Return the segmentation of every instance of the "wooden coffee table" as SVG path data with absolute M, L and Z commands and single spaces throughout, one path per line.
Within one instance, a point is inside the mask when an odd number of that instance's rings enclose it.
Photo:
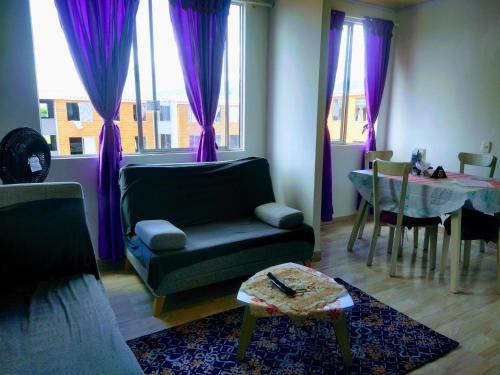
M 281 305 L 271 297 L 273 303 L 261 297 L 251 295 L 240 288 L 236 299 L 245 306 L 238 350 L 238 360 L 243 360 L 256 325 L 257 319 L 272 316 L 289 316 L 294 323 L 298 320 L 310 317 L 321 320 L 329 320 L 333 322 L 333 326 L 343 359 L 345 366 L 350 367 L 352 363 L 348 329 L 347 323 L 345 318 L 344 311 L 354 305 L 352 298 L 346 291 L 333 302 L 322 307 L 308 312 L 299 316 L 284 312 L 291 310 L 283 304 Z M 317 277 L 323 283 L 327 281 L 338 285 L 333 279 L 311 268 L 293 263 L 287 263 L 277 266 L 271 267 L 254 275 L 251 279 L 262 273 L 266 274 L 270 271 L 274 273 L 278 270 L 286 268 L 296 268 L 300 271 L 306 271 L 310 276 Z M 275 293 L 282 293 L 277 288 Z M 293 298 L 300 298 L 300 294 L 299 296 Z

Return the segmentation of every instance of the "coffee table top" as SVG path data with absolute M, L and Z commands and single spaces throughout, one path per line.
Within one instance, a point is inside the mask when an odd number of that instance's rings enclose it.
M 293 263 L 287 263 L 271 267 L 259 272 L 242 284 L 237 296 L 238 301 L 249 306 L 252 315 L 258 317 L 264 317 L 282 315 L 287 315 L 293 320 L 298 323 L 302 322 L 308 317 L 324 320 L 335 320 L 341 315 L 343 310 L 354 305 L 353 300 L 347 292 L 344 287 L 328 276 L 314 269 Z M 266 276 L 267 272 L 272 272 L 288 285 L 297 290 L 301 288 L 307 290 L 294 297 L 289 297 L 274 287 Z

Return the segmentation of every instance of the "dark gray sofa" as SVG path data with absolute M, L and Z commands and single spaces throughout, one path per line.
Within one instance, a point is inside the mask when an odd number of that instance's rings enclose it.
M 0 270 L 0 374 L 142 374 L 141 369 L 118 329 L 116 320 L 100 280 L 87 225 L 81 186 L 75 183 L 53 183 L 0 186 L 0 251 L 1 255 Z
M 314 234 L 312 228 L 304 224 L 292 229 L 280 229 L 261 222 L 254 215 L 254 210 L 258 205 L 275 201 L 268 163 L 264 158 L 248 158 L 242 160 L 212 163 L 157 165 L 129 165 L 121 169 L 120 177 L 122 222 L 125 236 L 127 258 L 155 297 L 153 315 L 160 314 L 166 295 L 253 273 L 269 266 L 285 262 L 299 262 L 308 260 L 312 257 L 314 245 Z M 165 219 L 181 229 L 188 235 L 185 248 L 179 250 L 155 251 L 147 247 L 134 233 L 135 224 L 140 220 Z

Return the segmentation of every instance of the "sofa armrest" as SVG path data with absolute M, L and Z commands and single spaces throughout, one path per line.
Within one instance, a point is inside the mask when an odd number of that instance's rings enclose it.
M 286 229 L 297 227 L 303 223 L 303 213 L 300 211 L 282 204 L 277 203 L 273 202 L 274 203 L 267 203 L 256 207 L 254 213 L 257 218 L 265 223 L 275 227 Z
M 150 249 L 158 251 L 169 250 L 174 250 L 184 248 L 186 243 L 186 235 L 182 230 L 165 220 L 144 220 L 137 223 L 135 227 L 135 233 Z

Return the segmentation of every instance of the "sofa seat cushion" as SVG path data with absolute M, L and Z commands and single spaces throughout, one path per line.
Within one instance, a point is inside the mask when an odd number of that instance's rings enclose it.
M 165 252 L 158 252 L 150 249 L 135 236 L 127 241 L 127 248 L 148 271 L 147 280 L 148 285 L 154 290 L 159 286 L 163 277 L 171 271 L 199 262 L 252 248 L 279 243 L 301 242 L 306 246 L 310 246 L 312 256 L 314 244 L 314 236 L 313 229 L 305 224 L 293 229 L 283 229 L 274 227 L 264 223 L 253 217 L 228 221 L 223 221 L 181 228 L 187 235 L 186 247 L 182 249 Z
M 272 202 L 261 205 L 255 208 L 255 216 L 263 222 L 276 227 L 281 228 L 293 228 L 298 226 L 303 223 L 303 213 L 298 210 L 276 202 Z
M 135 227 L 135 233 L 147 246 L 153 250 L 169 250 L 180 249 L 184 247 L 186 242 L 186 234 L 181 230 L 169 222 L 164 220 L 144 220 L 138 222 Z
M 0 341 L 2 345 L 0 352 L 1 374 L 12 374 L 142 374 L 141 369 L 119 330 L 115 317 L 101 283 L 93 275 L 81 274 L 51 281 L 39 282 L 32 287 L 2 292 L 0 308 Z

